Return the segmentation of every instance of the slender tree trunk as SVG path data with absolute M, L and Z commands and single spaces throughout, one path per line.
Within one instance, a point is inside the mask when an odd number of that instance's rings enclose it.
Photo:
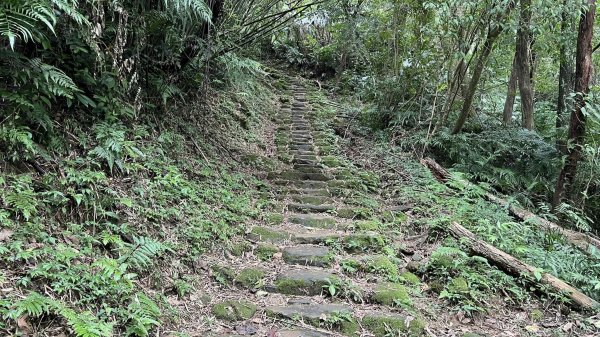
M 580 160 L 584 143 L 585 129 L 585 116 L 582 110 L 585 105 L 585 97 L 588 93 L 592 70 L 592 43 L 596 6 L 595 0 L 587 0 L 588 8 L 587 12 L 581 14 L 577 42 L 575 84 L 575 91 L 577 94 L 575 98 L 575 106 L 571 113 L 568 142 L 573 145 L 568 148 L 566 162 L 558 177 L 557 184 L 552 202 L 554 208 L 558 206 L 565 197 L 570 197 L 573 181 L 576 173 L 578 161 Z
M 563 114 L 566 109 L 566 102 L 565 100 L 571 86 L 572 63 L 570 62 L 568 52 L 567 43 L 563 42 L 560 47 L 559 56 L 559 84 L 557 101 L 557 105 L 556 128 L 561 128 L 563 125 Z M 563 10 L 561 16 L 561 36 L 566 36 L 569 28 L 568 11 L 567 6 L 568 4 L 568 0 L 563 0 Z M 558 136 L 557 138 L 557 145 L 558 143 Z
M 465 94 L 464 100 L 460 115 L 452 132 L 454 134 L 459 133 L 463 127 L 469 114 L 474 97 L 476 89 L 492 49 L 493 44 L 503 29 L 499 26 L 488 32 L 488 33 L 481 52 L 478 57 L 469 85 Z
M 506 98 L 503 111 L 503 124 L 508 125 L 512 122 L 514 103 L 516 94 L 517 78 L 516 55 L 513 60 L 511 72 L 508 83 L 507 97 Z
M 534 125 L 533 114 L 533 88 L 531 78 L 531 60 L 530 55 L 531 31 L 530 27 L 531 17 L 531 0 L 521 0 L 521 9 L 520 26 L 517 35 L 517 42 L 515 58 L 521 103 L 522 127 L 532 130 Z

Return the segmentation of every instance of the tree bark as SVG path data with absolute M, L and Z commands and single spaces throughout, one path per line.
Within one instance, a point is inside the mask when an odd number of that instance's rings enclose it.
M 572 64 L 569 59 L 567 43 L 563 42 L 562 41 L 559 52 L 559 85 L 558 90 L 557 105 L 556 128 L 561 128 L 563 125 L 563 114 L 566 109 L 566 104 L 565 99 L 570 89 L 572 68 Z M 561 36 L 566 36 L 569 28 L 568 11 L 567 7 L 568 3 L 568 0 L 563 0 L 563 10 L 561 16 Z M 557 136 L 557 146 L 559 144 Z
M 534 223 L 544 230 L 550 232 L 557 232 L 563 235 L 567 241 L 580 249 L 584 253 L 589 254 L 593 249 L 600 250 L 600 238 L 596 237 L 591 234 L 579 232 L 567 229 L 555 223 L 540 217 L 529 211 L 512 204 L 505 200 L 490 193 L 485 193 L 484 198 L 489 201 L 493 202 L 508 210 L 509 214 L 518 220 L 530 222 Z M 446 183 L 452 178 L 449 172 L 431 158 L 425 158 L 420 160 L 421 164 L 428 168 L 437 180 L 443 183 Z M 471 184 L 468 180 L 460 181 L 466 186 Z
M 506 98 L 503 111 L 503 125 L 508 125 L 512 122 L 514 104 L 516 93 L 517 80 L 517 76 L 516 57 L 513 60 L 511 71 L 508 83 L 507 97 Z
M 595 0 L 587 0 L 588 10 L 581 14 L 578 33 L 576 57 L 575 89 L 576 95 L 574 108 L 571 113 L 568 143 L 572 144 L 567 150 L 567 159 L 565 164 L 559 175 L 552 203 L 554 209 L 562 202 L 565 197 L 569 197 L 571 193 L 572 184 L 576 174 L 577 166 L 582 154 L 582 149 L 584 144 L 585 128 L 585 116 L 583 112 L 585 105 L 585 98 L 588 93 L 592 70 L 592 42 L 596 9 L 596 5 Z
M 530 56 L 531 32 L 530 26 L 531 20 L 531 0 L 521 0 L 520 24 L 517 35 L 517 41 L 515 58 L 521 103 L 521 113 L 522 119 L 521 123 L 522 127 L 532 130 L 534 126 L 533 113 L 533 88 L 531 78 L 531 60 Z
M 465 94 L 463 105 L 458 119 L 452 132 L 452 134 L 459 133 L 462 129 L 470 112 L 476 89 L 487 61 L 493 47 L 493 44 L 502 31 L 502 27 L 498 26 L 488 32 L 488 33 L 481 52 L 478 57 L 469 85 Z
M 531 282 L 535 281 L 544 285 L 559 293 L 565 294 L 576 306 L 586 310 L 593 310 L 598 306 L 597 302 L 570 285 L 554 276 L 545 272 L 541 272 L 534 267 L 523 262 L 503 251 L 483 241 L 476 238 L 476 235 L 457 223 L 452 223 L 449 228 L 450 234 L 468 245 L 473 252 L 484 257 L 513 275 L 520 276 L 526 276 Z

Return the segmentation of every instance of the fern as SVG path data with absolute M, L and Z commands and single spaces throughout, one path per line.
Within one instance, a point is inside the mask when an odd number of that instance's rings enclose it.
M 160 325 L 159 319 L 161 315 L 161 312 L 158 306 L 148 297 L 142 293 L 137 293 L 128 307 L 128 316 L 129 322 L 126 331 L 127 335 L 144 336 L 148 336 L 151 328 Z
M 125 250 L 120 259 L 121 263 L 130 265 L 137 269 L 141 269 L 149 266 L 153 263 L 154 259 L 166 251 L 170 251 L 170 249 L 162 243 L 147 237 L 133 237 L 134 244 L 125 244 Z

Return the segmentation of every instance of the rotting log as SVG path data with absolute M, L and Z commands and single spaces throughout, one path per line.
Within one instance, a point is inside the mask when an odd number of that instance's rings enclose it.
M 600 239 L 588 234 L 566 229 L 555 223 L 540 217 L 529 211 L 514 205 L 509 202 L 490 193 L 486 193 L 484 197 L 488 200 L 508 209 L 510 215 L 521 221 L 529 221 L 538 225 L 546 231 L 554 231 L 559 233 L 564 236 L 567 241 L 577 247 L 585 253 L 589 253 L 591 246 L 600 251 Z M 452 177 L 449 172 L 431 158 L 423 158 L 420 162 L 429 169 L 438 181 L 445 183 Z M 463 183 L 468 185 L 472 183 L 463 180 Z
M 483 241 L 476 238 L 476 235 L 457 223 L 452 223 L 448 230 L 452 236 L 458 239 L 466 240 L 470 248 L 473 252 L 486 258 L 513 275 L 526 275 L 532 280 L 537 280 L 541 283 L 566 296 L 571 300 L 573 304 L 582 309 L 591 311 L 598 309 L 599 305 L 596 301 L 581 292 L 565 282 L 550 274 L 543 272 L 536 278 L 537 269 L 525 263 L 503 251 Z

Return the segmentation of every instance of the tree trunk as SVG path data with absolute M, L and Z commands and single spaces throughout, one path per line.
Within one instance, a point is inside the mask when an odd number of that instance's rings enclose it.
M 508 85 L 507 95 L 504 106 L 503 115 L 503 124 L 508 125 L 511 123 L 513 115 L 513 110 L 516 93 L 517 78 L 516 55 L 513 62 L 509 80 Z
M 520 26 L 517 35 L 517 44 L 515 57 L 521 104 L 522 127 L 532 130 L 534 122 L 533 119 L 533 90 L 531 78 L 531 60 L 530 55 L 531 31 L 530 27 L 531 19 L 531 0 L 521 0 L 521 7 Z
M 529 281 L 539 283 L 544 285 L 556 292 L 563 294 L 569 298 L 574 305 L 584 310 L 593 310 L 598 306 L 598 302 L 584 294 L 582 292 L 558 278 L 548 273 L 541 271 L 534 267 L 521 261 L 501 250 L 481 240 L 477 239 L 476 235 L 457 223 L 452 223 L 448 229 L 451 235 L 468 245 L 473 252 L 488 259 L 501 268 L 516 276 L 526 277 Z
M 557 101 L 557 105 L 556 128 L 561 128 L 563 125 L 563 114 L 566 109 L 566 105 L 565 98 L 569 91 L 571 82 L 572 64 L 569 59 L 567 44 L 568 43 L 562 42 L 560 47 L 559 56 L 559 84 Z M 567 7 L 568 3 L 568 0 L 563 0 L 563 10 L 561 16 L 561 36 L 566 36 L 569 28 L 568 11 Z M 558 136 L 557 138 L 557 145 L 558 143 Z
M 581 14 L 577 42 L 575 84 L 575 91 L 577 94 L 575 98 L 575 106 L 571 113 L 568 143 L 573 145 L 567 149 L 567 159 L 565 164 L 559 175 L 552 204 L 555 209 L 562 201 L 566 197 L 570 196 L 570 192 L 577 168 L 577 164 L 581 157 L 582 149 L 584 144 L 585 128 L 585 116 L 582 110 L 585 105 L 585 97 L 588 93 L 592 69 L 592 41 L 596 8 L 595 0 L 587 0 L 588 8 L 587 12 Z
M 481 52 L 478 57 L 469 85 L 465 94 L 464 100 L 460 115 L 451 134 L 459 133 L 463 127 L 469 114 L 474 97 L 476 89 L 488 58 L 492 50 L 493 44 L 503 29 L 499 26 L 489 31 Z

